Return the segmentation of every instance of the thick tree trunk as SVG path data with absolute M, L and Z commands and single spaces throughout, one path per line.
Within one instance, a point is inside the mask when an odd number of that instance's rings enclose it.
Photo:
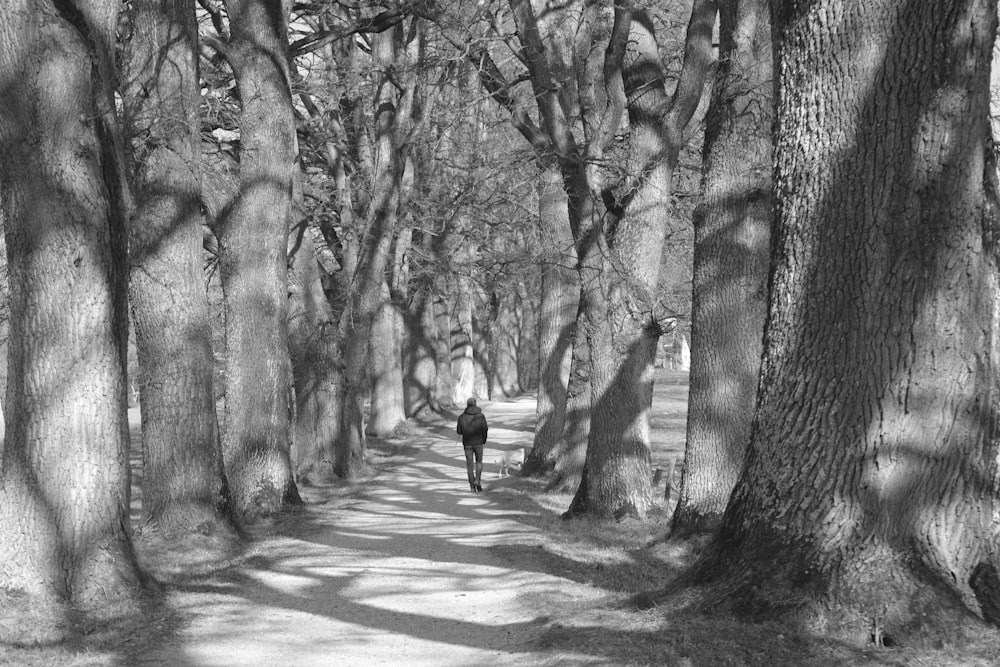
M 473 340 L 473 305 L 471 279 L 463 275 L 459 275 L 454 278 L 455 286 L 454 312 L 451 318 L 452 328 L 450 335 L 451 374 L 453 382 L 451 389 L 451 398 L 455 405 L 464 406 L 468 398 L 475 395 L 475 366 Z
M 706 43 L 714 22 L 714 3 L 695 3 L 689 28 L 690 63 L 703 65 L 687 69 L 673 101 L 667 99 L 651 20 L 645 12 L 633 11 L 622 70 L 631 133 L 628 177 L 616 197 L 615 209 L 620 209 L 621 221 L 600 231 L 593 227 L 599 221 L 592 213 L 576 234 L 582 290 L 582 321 L 577 322 L 590 347 L 591 420 L 583 479 L 567 514 L 625 515 L 644 516 L 651 503 L 649 422 L 652 394 L 652 378 L 662 320 L 667 319 L 658 299 L 658 284 L 664 239 L 671 212 L 670 181 L 683 139 L 683 132 L 695 110 L 703 83 Z
M 691 358 L 687 432 L 682 484 L 671 528 L 675 536 L 709 532 L 717 526 L 739 474 L 750 433 L 762 352 L 772 211 L 771 178 L 772 76 L 769 9 L 766 0 L 743 0 L 722 4 L 720 11 L 720 63 L 707 119 L 704 171 L 704 202 L 695 215 Z
M 473 299 L 471 312 L 472 330 L 472 358 L 474 378 L 472 395 L 492 399 L 491 390 L 491 385 L 494 372 L 491 345 L 490 325 L 488 317 L 484 319 L 479 315 L 489 309 L 485 304 L 487 300 L 481 290 L 477 289 Z
M 536 418 L 532 450 L 524 463 L 523 473 L 527 475 L 544 474 L 552 470 L 564 449 L 560 447 L 565 425 L 568 386 L 572 355 L 572 345 L 579 295 L 579 283 L 575 266 L 575 252 L 569 227 L 566 196 L 558 169 L 552 167 L 542 170 L 539 188 L 539 219 L 543 238 L 553 240 L 552 251 L 542 259 L 540 304 L 538 321 L 539 359 L 539 381 L 537 393 Z
M 198 133 L 197 26 L 193 5 L 175 0 L 140 0 L 133 5 L 124 76 L 125 128 L 131 142 L 136 209 L 130 231 L 130 294 L 140 370 L 139 390 L 142 420 L 143 458 L 143 526 L 139 535 L 150 543 L 145 555 L 154 558 L 163 549 L 188 554 L 193 541 L 231 547 L 237 536 L 230 520 L 215 408 L 211 330 L 202 266 L 202 216 L 200 210 L 200 137 Z
M 533 391 L 539 388 L 539 344 L 537 336 L 540 329 L 538 309 L 536 305 L 536 295 L 540 294 L 540 277 L 536 272 L 530 279 L 520 282 L 517 287 L 516 322 L 517 322 L 518 338 L 516 351 L 518 383 L 522 391 Z
M 433 298 L 432 307 L 436 334 L 434 340 L 435 345 L 436 373 L 436 393 L 443 407 L 456 405 L 453 399 L 453 385 L 451 335 L 452 328 L 450 298 L 444 285 L 445 281 L 440 280 L 442 293 Z
M 367 327 L 364 322 L 355 319 L 355 324 L 346 327 L 342 336 L 345 340 L 343 355 L 345 360 L 343 382 L 340 404 L 340 418 L 334 453 L 334 471 L 340 477 L 350 479 L 360 477 L 366 470 L 366 459 L 367 445 L 365 435 L 363 411 L 368 383 L 367 354 L 368 354 Z
M 84 608 L 135 590 L 140 581 L 129 534 L 129 450 L 125 375 L 127 328 L 126 215 L 124 204 L 122 150 L 111 89 L 115 3 L 87 3 L 71 14 L 50 5 L 14 0 L 0 4 L 0 164 L 11 295 L 11 320 L 5 440 L 0 485 L 0 590 L 28 592 L 33 601 L 65 595 Z M 5 637 L 12 641 L 33 641 L 30 637 Z
M 409 417 L 422 415 L 426 410 L 438 410 L 436 346 L 437 331 L 434 319 L 433 301 L 428 286 L 422 286 L 413 294 L 405 314 L 406 320 L 406 332 L 403 355 L 404 365 L 404 394 L 405 414 Z
M 321 281 L 321 269 L 316 253 L 316 241 L 310 229 L 304 227 L 289 261 L 289 347 L 295 396 L 295 417 L 293 433 L 292 461 L 297 483 L 305 485 L 330 482 L 335 476 L 333 468 L 334 446 L 339 420 L 340 369 L 341 359 L 335 319 Z
M 491 296 L 490 321 L 488 331 L 490 358 L 490 381 L 489 394 L 491 401 L 516 396 L 522 391 L 519 384 L 517 352 L 520 333 L 517 328 L 516 305 L 517 291 L 509 288 L 503 295 L 495 290 Z
M 351 294 L 341 322 L 343 332 L 345 368 L 340 414 L 341 418 L 335 452 L 335 470 L 339 476 L 348 478 L 356 477 L 365 471 L 366 442 L 363 409 L 365 399 L 371 386 L 369 371 L 369 339 L 373 322 L 382 299 L 382 287 L 389 264 L 391 244 L 394 234 L 405 163 L 399 139 L 402 124 L 408 122 L 412 101 L 412 79 L 405 95 L 397 97 L 395 83 L 385 72 L 404 63 L 402 25 L 373 36 L 372 58 L 382 72 L 377 81 L 373 139 L 372 201 L 368 202 L 364 233 L 359 235 L 360 242 L 356 265 L 351 277 Z
M 287 268 L 286 253 L 294 163 L 294 127 L 287 69 L 287 9 L 282 0 L 226 0 L 231 32 L 230 55 L 242 104 L 239 195 L 220 226 L 220 270 L 225 298 L 226 330 L 226 426 L 222 441 L 225 466 L 236 514 L 245 521 L 273 514 L 287 504 L 301 502 L 292 475 L 289 452 L 291 436 L 290 410 L 291 374 L 287 335 Z
M 434 299 L 434 278 L 426 272 L 419 272 L 411 288 L 408 267 L 404 279 L 399 286 L 401 296 L 405 296 L 406 307 L 402 311 L 404 322 L 403 362 L 404 408 L 406 417 L 425 416 L 426 412 L 440 410 L 440 390 L 438 382 L 438 360 L 439 334 L 435 318 Z M 415 244 L 420 252 L 433 252 L 433 237 L 423 234 L 413 235 L 413 230 L 408 230 L 409 244 Z M 412 261 L 408 255 L 404 260 L 408 263 Z
M 372 384 L 371 413 L 368 429 L 368 433 L 380 438 L 389 435 L 406 420 L 404 381 L 404 364 L 403 341 L 405 330 L 404 316 L 402 308 L 405 303 L 409 270 L 408 260 L 413 230 L 407 227 L 397 233 L 393 246 L 390 276 L 382 287 L 382 302 L 377 313 L 370 342 L 372 357 Z M 404 168 L 404 182 L 401 186 L 401 209 L 405 205 L 410 187 L 406 181 L 413 168 Z
M 584 310 L 586 306 L 581 289 L 577 299 L 577 309 L 570 341 L 571 354 L 569 378 L 567 388 L 563 431 L 555 457 L 553 475 L 547 487 L 548 492 L 574 493 L 578 491 L 582 481 L 591 424 L 591 362 L 589 340 L 583 333 Z
M 388 283 L 382 280 L 381 297 L 372 324 L 369 344 L 371 359 L 372 386 L 370 403 L 371 409 L 367 430 L 368 435 L 383 437 L 390 435 L 406 419 L 403 405 L 402 342 L 402 319 L 390 291 Z
M 777 5 L 774 12 L 777 62 L 775 260 L 757 414 L 745 466 L 728 507 L 712 553 L 697 575 L 721 582 L 727 600 L 743 609 L 810 617 L 825 633 L 863 644 L 875 639 L 926 641 L 974 612 L 993 624 L 1000 623 L 996 519 L 997 495 L 998 360 L 996 302 L 999 286 L 996 199 L 987 199 L 984 177 L 995 178 L 988 127 L 989 63 L 996 30 L 996 4 L 987 0 L 903 4 L 886 0 L 846 6 L 834 1 Z

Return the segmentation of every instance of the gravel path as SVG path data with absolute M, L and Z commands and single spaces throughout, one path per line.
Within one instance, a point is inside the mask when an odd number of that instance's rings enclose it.
M 175 641 L 146 656 L 150 664 L 205 666 L 260 665 L 508 665 L 552 663 L 551 655 L 532 652 L 549 611 L 527 608 L 533 593 L 557 590 L 564 600 L 595 600 L 601 595 L 593 587 L 539 572 L 510 569 L 491 546 L 530 542 L 533 529 L 489 493 L 508 481 L 497 478 L 493 460 L 501 450 L 530 444 L 535 402 L 530 396 L 512 402 L 482 405 L 491 423 L 483 494 L 472 494 L 465 479 L 464 460 L 453 429 L 443 424 L 413 438 L 401 463 L 379 477 L 360 499 L 327 499 L 322 490 L 304 489 L 309 508 L 296 538 L 281 536 L 264 539 L 255 549 L 256 556 L 234 576 L 174 593 L 173 607 L 184 607 L 185 624 Z M 560 653 L 558 660 L 580 665 L 594 659 L 590 656 Z

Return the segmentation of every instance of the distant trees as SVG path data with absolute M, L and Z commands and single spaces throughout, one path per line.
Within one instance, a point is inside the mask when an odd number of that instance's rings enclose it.
M 545 182 L 540 191 L 544 232 L 538 258 L 542 273 L 539 315 L 539 405 L 534 446 L 526 464 L 528 474 L 553 471 L 550 488 L 580 492 L 571 513 L 644 514 L 650 503 L 648 426 L 650 377 L 661 325 L 673 326 L 673 313 L 659 293 L 659 273 L 671 203 L 669 181 L 689 121 L 698 103 L 706 58 L 695 58 L 674 105 L 667 97 L 651 18 L 638 8 L 578 4 L 513 2 L 489 17 L 483 9 L 451 4 L 437 6 L 431 15 L 443 37 L 462 52 L 478 74 L 479 82 L 527 142 Z M 637 362 L 620 375 L 634 329 L 645 332 Z M 713 20 L 714 4 L 697 11 L 699 39 Z M 458 354 L 452 372 L 456 395 L 468 393 L 457 388 L 466 354 Z M 584 486 L 587 451 L 595 460 L 589 469 L 602 480 Z M 606 406 L 596 434 L 590 433 L 594 407 Z M 497 371 L 503 354 L 497 347 L 490 365 Z M 516 59 L 504 61 L 503 49 L 509 48 Z M 460 307 L 456 333 L 463 333 Z M 602 369 L 595 373 L 595 350 Z M 456 353 L 470 348 L 457 344 Z M 621 123 L 627 109 L 629 124 Z
M 462 84 L 470 75 L 468 67 L 458 65 L 453 45 L 442 41 L 438 25 L 398 12 L 339 7 L 320 12 L 304 6 L 296 25 L 309 24 L 311 29 L 292 46 L 301 80 L 297 85 L 302 112 L 308 116 L 300 134 L 305 172 L 305 210 L 320 226 L 333 269 L 327 277 L 334 315 L 339 321 L 344 375 L 342 400 L 360 406 L 339 415 L 337 451 L 360 466 L 353 472 L 341 465 L 340 474 L 362 472 L 366 436 L 386 436 L 407 416 L 472 396 L 492 394 L 486 378 L 497 378 L 498 361 L 504 359 L 509 373 L 525 352 L 491 354 L 496 343 L 494 321 L 508 322 L 522 311 L 517 306 L 492 309 L 492 276 L 505 276 L 512 264 L 499 248 L 508 244 L 525 254 L 523 240 L 514 241 L 521 218 L 509 190 L 520 177 L 497 166 L 514 160 L 482 138 L 495 131 L 495 115 L 482 113 L 474 90 Z M 371 286 L 371 304 L 361 298 L 361 285 Z M 520 277 L 513 272 L 511 295 L 519 294 Z M 370 401 L 370 415 L 365 421 L 361 407 Z M 353 344 L 364 356 L 345 352 Z
M 648 421 L 651 373 L 663 316 L 655 298 L 665 227 L 664 213 L 669 207 L 669 179 L 685 129 L 698 103 L 707 63 L 705 40 L 714 19 L 714 4 L 697 5 L 692 15 L 691 60 L 672 101 L 667 100 L 650 22 L 641 11 L 618 7 L 613 16 L 597 6 L 549 6 L 539 15 L 528 1 L 511 0 L 511 14 L 538 109 L 538 124 L 532 121 L 523 103 L 510 93 L 510 84 L 484 51 L 477 54 L 484 88 L 506 109 L 543 164 L 555 159 L 567 193 L 568 221 L 574 240 L 581 291 L 574 345 L 576 383 L 569 381 L 570 410 L 563 455 L 579 460 L 583 441 L 587 443 L 583 470 L 563 471 L 580 484 L 569 514 L 593 513 L 599 515 L 644 514 L 650 505 Z M 627 107 L 631 132 L 627 160 L 616 160 L 606 155 Z M 618 176 L 610 165 L 617 165 L 625 176 Z

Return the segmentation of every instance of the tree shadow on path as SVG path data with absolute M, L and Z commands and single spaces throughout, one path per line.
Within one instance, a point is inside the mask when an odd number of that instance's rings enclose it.
M 385 451 L 406 452 L 403 456 L 390 456 L 377 479 L 349 488 L 348 483 L 302 489 L 308 507 L 285 518 L 254 546 L 255 555 L 234 569 L 179 584 L 174 593 L 193 621 L 181 634 L 189 664 L 269 664 L 275 660 L 305 664 L 323 664 L 319 657 L 335 655 L 343 665 L 405 659 L 408 664 L 537 664 L 544 659 L 537 646 L 551 619 L 525 603 L 524 595 L 558 594 L 579 601 L 600 599 L 604 592 L 540 570 L 512 565 L 494 547 L 530 541 L 536 528 L 487 493 L 471 494 L 465 481 L 464 456 L 450 425 L 442 421 L 419 433 L 388 442 Z M 514 429 L 533 416 L 524 405 L 509 401 L 496 411 L 489 430 L 493 447 L 515 447 L 525 435 Z

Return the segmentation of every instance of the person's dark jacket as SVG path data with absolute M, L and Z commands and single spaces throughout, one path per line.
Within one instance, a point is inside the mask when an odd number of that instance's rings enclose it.
M 457 433 L 462 435 L 463 446 L 466 447 L 481 445 L 486 442 L 488 429 L 487 421 L 480 408 L 476 406 L 470 406 L 458 417 L 457 428 Z

